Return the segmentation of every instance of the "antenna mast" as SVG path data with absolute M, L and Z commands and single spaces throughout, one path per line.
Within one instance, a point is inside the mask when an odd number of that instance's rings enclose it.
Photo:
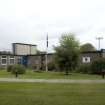
M 96 40 L 98 40 L 98 50 L 100 50 L 100 41 L 104 38 L 102 37 L 96 37 Z

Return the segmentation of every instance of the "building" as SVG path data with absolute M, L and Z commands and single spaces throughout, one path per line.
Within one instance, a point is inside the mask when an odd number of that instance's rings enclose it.
M 0 54 L 0 69 L 6 68 L 8 65 L 21 64 L 22 62 L 21 63 L 22 59 L 22 56 L 15 55 L 11 54 Z
M 13 54 L 16 55 L 33 55 L 37 54 L 37 48 L 36 47 L 38 46 L 30 44 L 18 43 L 14 43 L 12 44 Z
M 38 54 L 37 51 L 36 45 L 29 44 L 19 43 L 13 43 L 12 45 L 13 49 L 12 47 L 13 51 L 12 52 L 8 52 L 4 51 L 5 52 L 0 52 L 0 68 L 6 68 L 8 65 L 21 64 L 25 66 L 30 66 L 34 69 L 38 69 L 37 70 L 41 69 L 45 69 L 46 56 L 46 52 L 43 52 L 42 54 L 42 52 Z M 53 59 L 53 54 L 47 54 L 48 62 L 48 63 L 52 61 Z
M 13 50 L 12 54 L 11 52 L 5 52 L 7 51 L 0 52 L 0 68 L 6 68 L 8 65 L 21 64 L 25 66 L 30 66 L 34 69 L 41 70 L 41 69 L 45 70 L 46 62 L 46 53 L 39 53 L 38 55 L 36 45 L 29 44 L 17 43 L 13 43 Z M 81 64 L 85 64 L 84 63 L 86 64 L 90 63 L 95 59 L 99 57 L 105 57 L 105 49 L 103 49 L 99 51 L 91 51 L 83 52 L 80 54 L 80 58 Z M 48 54 L 47 55 L 48 61 L 48 65 L 52 63 L 54 58 L 54 53 L 50 53 Z
M 12 46 L 13 51 L 11 52 L 4 51 L 0 52 L 0 68 L 5 68 L 9 65 L 20 64 L 22 64 L 26 66 L 28 65 L 28 62 L 27 55 L 36 55 L 37 54 L 37 50 L 36 45 L 29 44 L 19 43 L 13 43 Z
M 35 55 L 28 55 L 27 58 L 28 62 L 27 60 L 27 65 L 33 67 L 34 69 L 41 70 L 41 69 L 45 70 L 46 62 L 46 54 L 37 54 Z M 49 53 L 48 55 L 47 53 L 47 62 L 48 64 L 52 62 L 54 57 L 53 58 L 54 54 L 53 53 Z
M 99 57 L 105 57 L 105 49 L 101 49 L 100 51 L 92 51 L 82 52 L 80 58 L 80 60 L 82 64 L 86 63 L 90 63 L 95 59 Z

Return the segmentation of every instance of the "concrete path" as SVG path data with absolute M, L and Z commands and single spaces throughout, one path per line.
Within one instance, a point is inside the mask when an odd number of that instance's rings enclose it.
M 105 80 L 72 80 L 68 79 L 70 80 L 66 79 L 20 79 L 16 78 L 18 79 L 14 78 L 0 78 L 0 81 L 3 82 L 32 82 L 45 83 L 105 83 Z

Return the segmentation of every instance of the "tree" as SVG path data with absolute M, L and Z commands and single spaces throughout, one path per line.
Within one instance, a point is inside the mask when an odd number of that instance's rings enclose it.
M 7 71 L 12 73 L 15 74 L 15 75 L 17 78 L 19 74 L 24 74 L 26 70 L 26 69 L 23 65 L 19 65 L 18 64 L 14 65 L 9 65 L 7 69 Z
M 96 58 L 95 61 L 94 59 L 91 65 L 91 69 L 93 74 L 100 74 L 104 71 L 101 70 L 105 70 L 105 58 L 99 57 L 100 58 Z
M 76 65 L 77 66 L 79 58 L 79 41 L 75 39 L 74 34 L 70 33 L 65 34 L 67 33 L 63 34 L 62 35 L 59 42 L 60 42 L 60 45 L 54 48 L 55 50 L 55 60 L 59 68 L 66 71 L 67 76 L 69 72 L 69 70 L 75 69 Z
M 90 51 L 96 51 L 96 49 L 91 43 L 87 43 L 85 44 L 84 44 L 80 46 L 80 50 L 81 52 Z

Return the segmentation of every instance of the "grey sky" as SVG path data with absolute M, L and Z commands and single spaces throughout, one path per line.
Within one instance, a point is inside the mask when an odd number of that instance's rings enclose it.
M 28 43 L 37 44 L 39 49 L 41 50 L 45 50 L 46 36 L 47 32 L 49 36 L 49 51 L 51 51 L 53 45 L 57 45 L 58 44 L 58 40 L 62 33 L 67 32 L 71 32 L 75 33 L 77 38 L 80 40 L 81 44 L 88 42 L 89 42 L 98 47 L 95 37 L 100 36 L 104 37 L 105 31 L 105 0 L 0 0 L 0 49 L 3 50 L 7 49 L 11 49 L 11 43 L 15 42 Z M 101 42 L 101 48 L 105 48 L 105 44 L 104 43 L 105 39 L 104 38 Z

